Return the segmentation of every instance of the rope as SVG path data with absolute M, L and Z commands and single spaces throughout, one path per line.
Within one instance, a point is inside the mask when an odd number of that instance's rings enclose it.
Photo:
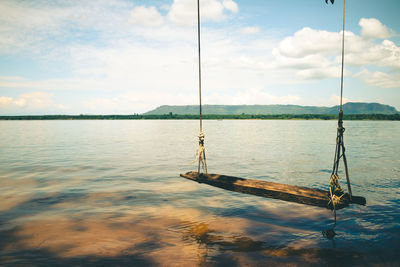
M 200 27 L 200 5 L 199 0 L 197 0 L 197 22 L 198 56 L 198 75 L 199 103 L 199 114 L 200 132 L 198 137 L 199 139 L 199 147 L 196 152 L 196 155 L 195 162 L 198 158 L 198 173 L 200 173 L 201 168 L 207 175 L 207 168 L 205 152 L 204 141 L 205 136 L 204 136 L 202 124 L 202 96 L 201 69 L 201 50 Z
M 330 180 L 329 184 L 330 190 L 330 200 L 328 204 L 332 204 L 334 211 L 336 206 L 340 201 L 344 194 L 344 190 L 342 189 L 340 184 L 339 181 L 339 176 L 336 174 L 332 174 Z
M 342 52 L 341 69 L 341 87 L 340 104 L 340 110 L 342 110 L 342 106 L 343 90 L 343 85 L 344 61 L 344 49 L 345 25 L 345 14 L 346 0 L 344 0 L 343 15 L 343 21 L 342 38 Z
M 200 29 L 200 7 L 199 0 L 197 0 L 197 23 L 197 27 L 198 47 L 198 78 L 199 86 L 198 84 L 199 94 L 199 106 L 200 124 L 200 133 L 202 133 L 202 102 L 201 77 L 201 48 Z
M 334 228 L 336 225 L 336 206 L 340 203 L 341 199 L 344 195 L 344 191 L 340 185 L 338 172 L 340 159 L 343 158 L 346 175 L 348 189 L 349 191 L 349 198 L 351 202 L 351 189 L 345 153 L 345 149 L 343 141 L 343 134 L 345 130 L 343 126 L 343 91 L 344 69 L 344 51 L 345 29 L 345 20 L 346 0 L 344 0 L 343 13 L 343 25 L 342 34 L 341 67 L 341 74 L 340 97 L 340 107 L 338 119 L 338 124 L 337 133 L 335 154 L 333 168 L 329 183 L 330 195 L 330 200 L 328 204 L 332 206 L 334 213 Z
M 345 128 L 342 128 L 338 127 L 338 133 L 336 141 L 336 146 L 334 162 L 332 173 L 330 179 L 329 185 L 330 193 L 329 197 L 330 199 L 328 206 L 331 205 L 334 212 L 334 227 L 336 227 L 336 207 L 339 203 L 344 194 L 344 192 L 340 184 L 339 179 L 338 171 L 340 159 L 343 155 L 340 155 L 342 146 L 342 136 L 344 129 Z M 343 152 L 344 154 L 344 150 L 343 148 Z M 347 163 L 344 164 L 347 165 Z
M 330 200 L 328 204 L 328 207 L 331 203 L 334 213 L 334 227 L 336 227 L 336 205 L 340 203 L 342 196 L 343 198 L 344 192 L 340 185 L 339 180 L 339 176 L 336 174 L 332 174 L 330 180 L 330 186 L 329 184 L 330 192 Z
M 329 185 L 330 193 L 330 200 L 328 206 L 331 204 L 334 212 L 334 224 L 333 228 L 323 231 L 324 236 L 332 240 L 335 235 L 334 229 L 336 226 L 336 205 L 340 203 L 340 201 L 344 194 L 344 192 L 340 185 L 338 173 L 339 161 L 342 156 L 345 159 L 343 140 L 343 133 L 345 129 L 343 126 L 343 112 L 342 108 L 343 102 L 343 88 L 344 66 L 344 54 L 345 20 L 345 11 L 346 1 L 344 0 L 343 17 L 342 41 L 341 62 L 341 73 L 340 106 L 338 124 L 335 153 L 334 162 L 332 173 L 330 179 Z M 351 198 L 351 192 L 347 168 L 347 163 L 344 159 L 344 163 L 346 170 L 346 177 L 348 182 L 348 186 L 350 194 L 350 200 Z M 335 0 L 329 0 L 333 4 Z M 342 147 L 342 155 L 339 154 Z M 328 0 L 325 2 L 328 3 Z

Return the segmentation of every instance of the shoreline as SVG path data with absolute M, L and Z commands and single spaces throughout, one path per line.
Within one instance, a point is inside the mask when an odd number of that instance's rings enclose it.
M 152 115 L 145 115 L 135 114 L 133 115 L 28 115 L 0 116 L 0 120 L 195 120 L 199 119 L 199 115 L 184 115 L 174 114 Z M 327 114 L 274 114 L 264 115 L 244 114 L 230 115 L 204 114 L 201 119 L 208 120 L 337 120 L 339 115 Z M 400 114 L 345 114 L 343 118 L 345 120 L 369 120 L 400 121 Z

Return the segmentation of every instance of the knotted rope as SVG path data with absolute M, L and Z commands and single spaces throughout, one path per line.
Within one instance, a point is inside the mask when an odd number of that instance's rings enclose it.
M 197 160 L 198 162 L 198 171 L 200 174 L 200 169 L 202 169 L 204 173 L 208 174 L 207 167 L 205 151 L 206 151 L 204 144 L 204 135 L 201 131 L 198 137 L 199 139 L 199 146 L 195 154 L 195 160 L 191 163 L 194 164 Z
M 205 152 L 204 141 L 205 136 L 202 130 L 202 95 L 201 72 L 201 55 L 200 22 L 200 5 L 199 0 L 197 0 L 197 19 L 198 23 L 197 27 L 198 47 L 198 78 L 199 100 L 199 113 L 200 133 L 198 137 L 199 139 L 199 146 L 196 152 L 196 157 L 194 161 L 194 162 L 198 160 L 198 173 L 200 173 L 200 169 L 202 169 L 207 175 L 207 168 Z
M 330 180 L 329 184 L 330 192 L 330 200 L 328 204 L 329 205 L 331 204 L 333 208 L 335 215 L 335 226 L 336 224 L 336 205 L 340 203 L 340 201 L 344 194 L 344 190 L 342 189 L 340 184 L 339 181 L 339 176 L 336 174 L 332 174 Z
M 340 184 L 338 172 L 340 159 L 343 158 L 343 160 L 349 193 L 349 198 L 351 202 L 352 191 L 351 193 L 350 179 L 347 166 L 347 162 L 345 154 L 345 149 L 343 139 L 343 134 L 345 130 L 343 126 L 343 90 L 344 68 L 344 54 L 345 26 L 345 22 L 346 0 L 344 0 L 343 13 L 342 45 L 341 56 L 341 72 L 340 95 L 340 106 L 338 120 L 337 136 L 336 141 L 336 147 L 333 168 L 329 183 L 330 193 L 330 200 L 328 204 L 332 206 L 334 213 L 334 228 L 336 225 L 336 206 L 340 203 L 341 199 L 344 195 L 344 192 Z M 331 1 L 332 4 L 335 1 Z M 328 2 L 328 0 L 325 1 Z

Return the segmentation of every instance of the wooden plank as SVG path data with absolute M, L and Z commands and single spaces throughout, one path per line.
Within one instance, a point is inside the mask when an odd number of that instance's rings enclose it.
M 283 184 L 265 181 L 241 178 L 237 177 L 215 174 L 206 174 L 195 172 L 189 172 L 185 174 L 180 174 L 180 176 L 200 183 L 204 183 L 231 191 L 244 193 L 298 203 L 332 209 L 332 205 L 331 205 L 328 191 L 297 186 Z M 336 205 L 336 209 L 340 209 L 346 207 L 352 203 L 363 205 L 367 204 L 365 198 L 356 196 L 352 196 L 351 202 L 347 192 L 341 199 L 339 204 Z

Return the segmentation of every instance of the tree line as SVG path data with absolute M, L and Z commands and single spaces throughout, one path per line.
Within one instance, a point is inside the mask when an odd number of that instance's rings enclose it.
M 143 115 L 139 114 L 125 115 L 50 115 L 28 115 L 6 116 L 0 116 L 0 120 L 172 120 L 194 120 L 199 119 L 199 115 L 185 115 L 169 113 L 170 114 L 154 115 Z M 338 118 L 338 115 L 324 114 L 276 114 L 264 115 L 244 114 L 230 115 L 206 114 L 201 117 L 206 120 L 222 120 L 226 119 L 231 120 L 239 119 L 246 120 L 252 119 L 269 120 L 291 120 L 295 119 L 308 120 L 334 120 Z M 400 113 L 396 114 L 344 114 L 344 120 L 389 120 L 396 121 L 400 120 Z

